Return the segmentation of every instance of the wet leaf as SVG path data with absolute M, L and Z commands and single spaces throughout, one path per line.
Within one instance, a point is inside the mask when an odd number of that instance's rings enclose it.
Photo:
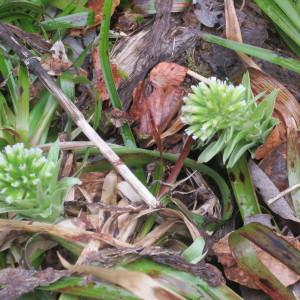
M 146 82 L 140 82 L 133 94 L 133 104 L 130 111 L 130 115 L 133 120 L 139 122 L 139 126 L 137 130 L 140 136 L 152 136 L 155 127 L 160 134 L 164 132 L 169 126 L 171 122 L 178 112 L 180 108 L 185 91 L 180 85 L 181 85 L 186 75 L 187 69 L 174 63 L 163 62 L 157 65 L 150 73 L 150 78 L 149 80 L 153 88 L 153 92 L 149 94 L 147 84 Z

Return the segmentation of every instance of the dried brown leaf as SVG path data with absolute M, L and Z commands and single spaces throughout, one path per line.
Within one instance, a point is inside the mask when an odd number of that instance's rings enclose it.
M 184 89 L 180 87 L 186 75 L 187 69 L 174 63 L 163 62 L 157 65 L 150 73 L 150 81 L 153 87 L 153 92 L 149 95 L 146 82 L 140 82 L 133 94 L 133 104 L 130 111 L 131 118 L 139 123 L 138 132 L 140 136 L 153 136 L 154 126 L 160 134 L 169 127 L 170 123 L 177 114 L 181 106 L 183 97 L 185 93 Z

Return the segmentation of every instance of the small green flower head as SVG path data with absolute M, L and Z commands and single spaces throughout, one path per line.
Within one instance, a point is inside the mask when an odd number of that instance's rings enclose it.
M 18 215 L 36 220 L 50 221 L 51 222 L 58 218 L 62 211 L 63 200 L 67 187 L 76 183 L 76 179 L 72 184 L 65 184 L 64 180 L 59 182 L 57 180 L 59 167 L 59 163 L 44 157 L 42 151 L 37 148 L 26 149 L 23 144 L 19 143 L 12 146 L 6 146 L 0 154 L 0 213 L 7 212 L 14 212 Z
M 274 126 L 277 122 L 272 116 L 277 94 L 276 90 L 262 99 L 263 94 L 254 97 L 250 86 L 250 78 L 247 72 L 243 78 L 243 83 L 237 86 L 224 82 L 213 77 L 209 79 L 209 84 L 201 83 L 197 86 L 192 87 L 193 93 L 190 93 L 184 100 L 184 104 L 182 108 L 183 115 L 182 120 L 188 126 L 186 132 L 194 137 L 198 141 L 200 146 L 207 145 L 199 157 L 199 162 L 206 162 L 220 152 L 223 152 L 223 162 L 226 163 L 227 167 L 231 168 L 244 153 L 249 150 L 253 152 L 254 148 L 263 143 Z M 260 98 L 259 105 L 256 101 Z
M 4 150 L 0 155 L 0 193 L 6 203 L 10 204 L 14 202 L 20 202 L 20 204 L 26 204 L 23 200 L 35 198 L 37 191 L 37 187 L 47 187 L 49 179 L 54 175 L 55 166 L 53 162 L 49 161 L 42 155 L 42 151 L 37 148 L 26 149 L 23 144 L 19 143 L 12 146 L 6 146 Z
M 238 126 L 239 123 L 243 121 L 248 105 L 246 99 L 246 88 L 242 85 L 234 86 L 218 79 L 212 77 L 209 84 L 201 83 L 197 86 L 192 86 L 193 93 L 184 98 L 184 105 L 182 109 L 183 115 L 183 122 L 189 126 L 186 130 L 187 133 L 197 139 L 204 143 L 212 138 L 215 134 L 215 132 L 225 128 Z

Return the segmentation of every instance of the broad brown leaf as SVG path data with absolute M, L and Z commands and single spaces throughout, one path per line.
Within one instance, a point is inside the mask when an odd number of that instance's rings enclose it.
M 149 80 L 153 88 L 152 93 L 148 94 L 148 89 L 147 82 L 140 82 L 134 91 L 133 96 L 133 104 L 130 111 L 130 115 L 132 119 L 139 122 L 139 126 L 137 131 L 140 136 L 152 136 L 155 128 L 159 134 L 163 133 L 169 126 L 181 107 L 182 101 L 185 91 L 180 85 L 181 85 L 186 75 L 187 69 L 174 63 L 162 62 L 155 67 L 150 73 Z

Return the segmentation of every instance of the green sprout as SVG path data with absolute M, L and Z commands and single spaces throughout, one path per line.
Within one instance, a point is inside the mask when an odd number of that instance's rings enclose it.
M 17 216 L 39 221 L 53 222 L 57 220 L 63 211 L 63 203 L 67 192 L 70 187 L 81 182 L 76 178 L 64 178 L 58 181 L 58 177 L 60 166 L 60 161 L 58 160 L 59 152 L 58 144 L 54 144 L 49 152 L 48 157 L 44 157 L 42 151 L 37 148 L 33 148 L 27 149 L 21 142 L 12 146 L 6 146 L 0 154 L 0 213 L 11 212 L 15 213 Z
M 209 79 L 209 84 L 201 83 L 197 86 L 192 87 L 193 92 L 184 98 L 184 104 L 182 109 L 183 115 L 183 122 L 189 126 L 185 131 L 199 141 L 200 146 L 206 146 L 199 158 L 199 162 L 206 162 L 213 158 L 218 153 L 223 152 L 223 161 L 228 168 L 232 168 L 242 155 L 249 150 L 253 152 L 255 148 L 263 143 L 277 122 L 272 116 L 277 94 L 276 90 L 263 98 L 263 93 L 255 97 L 251 91 L 249 73 L 244 76 L 242 84 L 236 86 L 217 79 L 213 77 Z

